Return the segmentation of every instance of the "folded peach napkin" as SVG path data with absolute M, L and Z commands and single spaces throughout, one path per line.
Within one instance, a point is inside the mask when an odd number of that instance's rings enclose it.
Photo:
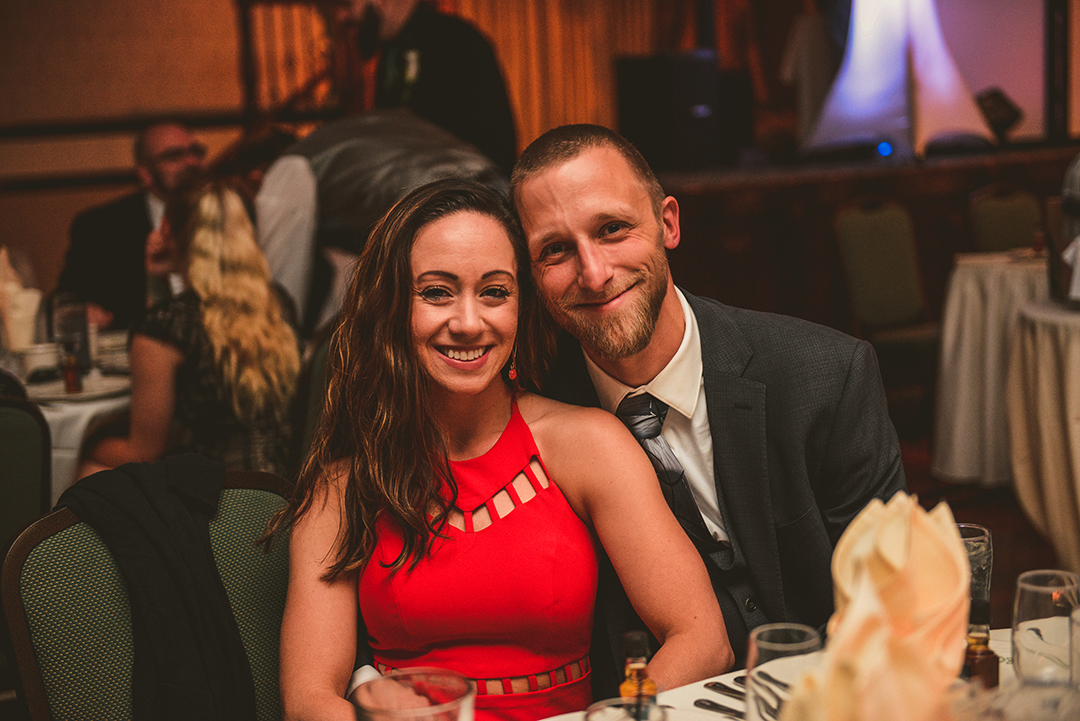
M 38 309 L 42 299 L 42 292 L 35 288 L 24 288 L 22 279 L 10 264 L 7 247 L 0 247 L 0 330 L 3 334 L 1 339 L 4 346 L 11 350 L 17 350 L 27 347 L 33 343 Z
M 887 504 L 875 499 L 854 519 L 837 544 L 832 563 L 837 608 L 828 625 L 828 638 L 821 663 L 799 679 L 781 714 L 781 721 L 941 721 L 951 718 L 947 690 L 956 680 L 963 664 L 969 607 L 969 562 L 949 507 L 942 502 L 927 514 L 914 497 L 898 492 Z

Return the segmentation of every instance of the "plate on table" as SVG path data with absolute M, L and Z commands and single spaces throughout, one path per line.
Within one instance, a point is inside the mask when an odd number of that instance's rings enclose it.
M 29 400 L 36 402 L 67 401 L 88 401 L 122 395 L 130 391 L 130 378 L 126 376 L 116 376 L 91 374 L 83 377 L 83 391 L 75 393 L 66 393 L 63 379 L 50 381 L 43 383 L 27 384 L 26 389 Z

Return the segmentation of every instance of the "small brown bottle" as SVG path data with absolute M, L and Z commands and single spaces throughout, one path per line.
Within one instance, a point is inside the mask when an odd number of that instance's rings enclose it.
M 964 666 L 961 672 L 961 678 L 981 684 L 986 689 L 996 688 L 999 683 L 999 657 L 988 645 L 988 637 L 981 635 L 969 635 L 967 639 L 967 648 L 965 652 Z
M 621 698 L 636 698 L 643 703 L 654 701 L 657 694 L 657 687 L 655 681 L 648 677 L 647 670 L 648 644 L 648 635 L 643 631 L 629 631 L 624 633 L 622 638 L 625 663 L 625 672 L 624 679 L 619 688 Z
M 72 351 L 65 351 L 62 369 L 65 389 L 65 393 L 77 393 L 82 391 L 82 384 L 80 371 L 76 354 Z

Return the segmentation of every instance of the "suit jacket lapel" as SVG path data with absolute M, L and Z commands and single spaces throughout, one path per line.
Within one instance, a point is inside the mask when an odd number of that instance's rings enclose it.
M 728 531 L 734 538 L 750 572 L 766 615 L 773 621 L 784 620 L 783 593 L 772 509 L 766 438 L 766 386 L 762 382 L 742 377 L 754 353 L 724 307 L 697 299 L 684 291 L 698 322 L 702 348 L 703 374 L 713 448 L 715 482 Z

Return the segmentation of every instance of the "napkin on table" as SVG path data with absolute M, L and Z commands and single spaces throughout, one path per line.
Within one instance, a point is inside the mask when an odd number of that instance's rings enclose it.
M 7 247 L 0 247 L 0 328 L 3 332 L 3 345 L 10 350 L 18 350 L 33 344 L 38 309 L 42 298 L 42 292 L 34 288 L 24 288 L 22 280 L 11 264 Z
M 941 721 L 951 718 L 947 692 L 958 676 L 963 663 L 969 612 L 969 562 L 949 507 L 942 502 L 927 514 L 914 497 L 899 492 L 886 505 L 875 498 L 852 522 L 837 544 L 832 563 L 836 609 L 828 624 L 828 639 L 821 664 L 798 680 L 780 716 L 781 721 Z

